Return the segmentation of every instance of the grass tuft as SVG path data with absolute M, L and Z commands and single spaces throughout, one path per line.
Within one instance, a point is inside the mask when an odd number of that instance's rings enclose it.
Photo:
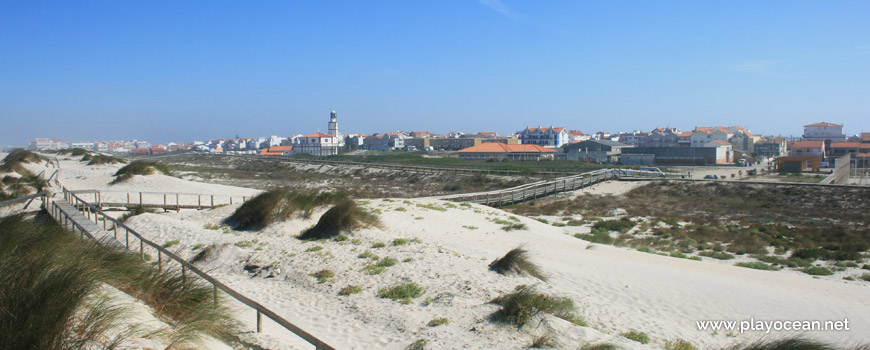
M 508 252 L 502 257 L 491 262 L 489 266 L 490 270 L 496 271 L 500 274 L 507 274 L 511 273 L 520 274 L 527 274 L 543 281 L 547 281 L 547 276 L 543 273 L 538 265 L 532 262 L 526 249 L 521 246 L 513 249 Z
M 315 226 L 302 232 L 299 238 L 305 240 L 332 238 L 339 236 L 342 233 L 351 231 L 357 229 L 372 226 L 379 226 L 380 222 L 377 216 L 356 205 L 354 201 L 350 199 L 344 199 L 323 214 Z
M 383 288 L 378 291 L 377 296 L 382 298 L 386 298 L 406 304 L 410 303 L 412 299 L 422 296 L 424 292 L 423 288 L 412 282 L 388 288 Z
M 436 318 L 428 322 L 428 326 L 431 327 L 436 327 L 441 325 L 445 325 L 449 324 L 449 319 L 445 317 L 443 318 Z
M 348 285 L 340 290 L 338 293 L 339 295 L 344 296 L 360 293 L 362 291 L 362 287 L 361 286 L 353 285 Z
M 566 298 L 551 296 L 534 292 L 532 288 L 524 285 L 516 287 L 515 292 L 505 294 L 496 298 L 492 302 L 503 307 L 492 316 L 497 321 L 508 323 L 521 327 L 527 323 L 533 318 L 543 313 L 550 314 L 565 319 L 578 319 L 573 313 L 575 309 L 573 300 Z
M 664 345 L 664 349 L 669 350 L 697 350 L 697 348 L 690 342 L 680 339 L 678 340 L 670 341 L 666 341 Z
M 326 269 L 313 273 L 311 276 L 317 278 L 319 284 L 322 284 L 326 282 L 331 278 L 335 276 L 335 274 L 332 270 Z
M 281 188 L 260 193 L 242 204 L 231 216 L 226 219 L 225 223 L 238 230 L 259 230 L 273 223 L 286 220 L 297 214 L 301 217 L 309 218 L 315 209 L 320 206 L 336 204 L 349 199 L 345 193 L 334 193 L 324 192 L 315 194 L 298 192 L 287 188 Z
M 646 333 L 632 330 L 633 331 L 619 333 L 619 335 L 628 339 L 638 342 L 642 344 L 647 344 L 651 341 L 649 337 Z
M 721 349 L 724 350 L 835 350 L 839 348 L 833 345 L 814 340 L 811 340 L 799 338 L 790 338 L 786 339 L 767 341 L 762 340 L 746 345 L 736 345 Z M 857 346 L 853 349 L 867 349 L 867 345 Z
M 773 271 L 780 270 L 780 268 L 763 262 L 755 261 L 757 262 L 739 262 L 734 265 L 736 266 L 748 268 L 760 270 L 766 270 Z

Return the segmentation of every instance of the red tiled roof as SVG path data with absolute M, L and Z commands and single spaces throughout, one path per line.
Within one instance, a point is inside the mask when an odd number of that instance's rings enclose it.
M 835 142 L 831 143 L 831 148 L 859 148 L 862 144 L 859 142 Z
M 824 145 L 824 141 L 797 141 L 791 146 L 794 148 L 822 148 Z
M 278 152 L 291 151 L 293 150 L 293 146 L 273 146 L 268 148 L 269 152 Z
M 683 132 L 677 135 L 680 137 L 689 137 L 693 135 L 695 133 L 693 132 Z
M 817 123 L 806 125 L 804 126 L 806 127 L 842 127 L 842 125 L 835 124 L 826 122 L 819 122 L 821 123 Z
M 268 148 L 263 148 L 259 154 L 260 155 L 283 155 L 283 153 L 281 152 L 270 152 Z
M 458 153 L 553 153 L 556 151 L 538 145 L 528 144 L 511 145 L 500 143 L 484 143 L 482 144 L 459 150 Z
M 860 154 L 856 154 L 856 157 L 870 157 L 870 153 L 858 153 Z
M 569 130 L 568 133 L 573 136 L 581 136 L 586 134 L 579 130 Z
M 312 138 L 319 137 L 317 138 L 329 137 L 333 137 L 332 135 L 326 134 L 319 132 L 315 133 L 314 133 L 303 136 L 304 137 L 308 138 Z
M 715 143 L 721 145 L 731 146 L 731 143 L 728 142 L 723 140 L 715 140 L 710 142 Z

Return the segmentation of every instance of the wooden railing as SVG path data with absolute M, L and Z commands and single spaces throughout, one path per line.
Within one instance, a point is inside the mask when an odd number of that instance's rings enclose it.
M 206 209 L 215 208 L 236 203 L 243 203 L 254 196 L 218 194 L 186 193 L 180 192 L 114 191 L 92 190 L 78 190 L 73 192 L 81 198 L 85 195 L 93 195 L 92 203 L 100 209 L 107 207 L 116 207 L 131 208 L 139 206 L 150 208 L 158 208 L 167 210 L 194 209 Z
M 215 302 L 217 304 L 217 295 L 219 290 L 223 292 L 256 311 L 257 332 L 262 332 L 262 316 L 264 315 L 291 332 L 313 345 L 319 350 L 334 350 L 334 348 L 298 327 L 264 306 L 234 290 L 182 258 L 163 247 L 145 238 L 137 232 L 116 219 L 109 216 L 96 206 L 83 200 L 75 193 L 63 188 L 64 199 L 89 220 L 93 220 L 95 225 L 102 221 L 103 228 L 106 232 L 113 231 L 114 240 L 118 241 L 119 231 L 123 229 L 124 248 L 130 251 L 130 235 L 139 243 L 139 256 L 144 259 L 145 246 L 157 250 L 157 265 L 159 270 L 164 268 L 164 256 L 180 265 L 183 279 L 190 273 L 200 277 L 213 285 Z M 87 236 L 93 239 L 98 239 L 86 230 L 82 223 L 77 222 L 62 208 L 55 202 L 51 202 L 51 206 L 47 209 L 58 222 L 65 226 L 71 225 L 74 232 L 76 228 L 80 230 L 82 237 Z M 112 227 L 107 227 L 110 222 Z
M 458 194 L 432 197 L 430 198 L 462 202 L 468 202 L 498 206 L 525 202 L 562 192 L 571 191 L 605 181 L 616 179 L 661 179 L 679 177 L 679 175 L 652 171 L 643 171 L 627 169 L 602 169 L 587 173 L 569 176 L 527 184 L 507 189 L 483 192 Z

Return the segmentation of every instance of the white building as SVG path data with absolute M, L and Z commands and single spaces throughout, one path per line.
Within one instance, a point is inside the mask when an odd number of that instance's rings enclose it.
M 28 142 L 28 148 L 32 150 L 36 150 L 40 151 L 45 150 L 59 150 L 65 148 L 65 143 L 61 140 L 57 139 L 39 138 L 40 139 L 35 139 Z
M 339 151 L 344 145 L 344 139 L 339 131 L 338 126 L 337 115 L 334 109 L 330 114 L 330 120 L 328 124 L 329 134 L 319 132 L 303 136 L 298 138 L 298 143 L 293 144 L 292 154 L 305 153 L 317 156 L 322 156 L 337 155 Z
M 819 141 L 842 142 L 846 142 L 846 137 L 843 131 L 843 125 L 824 122 L 810 124 L 804 126 L 803 140 L 810 141 L 815 140 Z
M 570 136 L 567 130 L 561 127 L 537 128 L 533 128 L 527 127 L 527 128 L 519 132 L 522 144 L 530 144 L 548 147 L 558 148 L 570 142 Z

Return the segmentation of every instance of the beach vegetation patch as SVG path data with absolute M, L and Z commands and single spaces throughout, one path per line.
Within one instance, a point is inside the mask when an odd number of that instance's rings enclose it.
M 259 230 L 275 222 L 285 221 L 296 215 L 308 219 L 316 208 L 325 205 L 333 205 L 349 201 L 349 197 L 344 193 L 329 192 L 313 193 L 304 193 L 285 188 L 263 192 L 246 201 L 228 218 L 223 222 L 238 230 Z M 317 232 L 326 228 L 322 226 Z M 331 215 L 341 214 L 335 212 Z
M 404 304 L 410 303 L 412 299 L 417 298 L 423 295 L 425 289 L 412 282 L 410 283 L 403 284 L 388 288 L 379 289 L 377 295 L 378 297 L 390 299 L 395 301 L 399 301 Z
M 574 313 L 575 309 L 573 299 L 552 296 L 535 292 L 530 286 L 521 285 L 516 288 L 514 292 L 505 294 L 498 297 L 490 302 L 501 306 L 501 309 L 493 315 L 493 319 L 497 321 L 512 324 L 520 327 L 526 324 L 535 317 L 545 313 L 565 319 L 580 319 Z
M 366 227 L 376 227 L 380 226 L 380 221 L 376 214 L 369 212 L 358 206 L 353 200 L 348 198 L 341 201 L 328 210 L 321 216 L 316 225 L 302 232 L 298 239 L 306 240 L 332 238 L 336 237 L 343 233 L 348 233 L 354 230 Z

